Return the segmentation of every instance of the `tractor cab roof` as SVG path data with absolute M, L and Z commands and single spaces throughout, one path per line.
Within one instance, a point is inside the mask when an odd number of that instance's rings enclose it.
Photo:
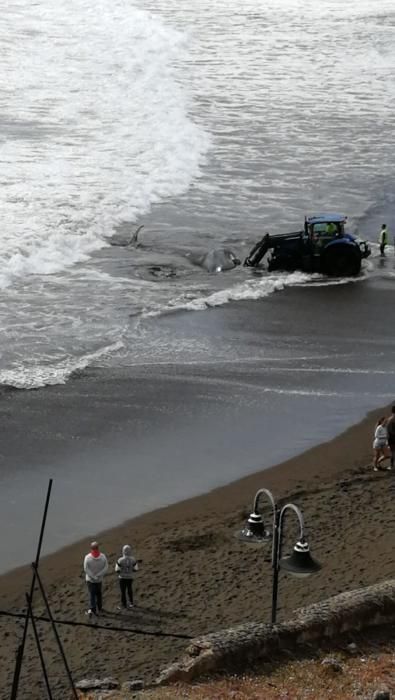
M 324 214 L 318 214 L 306 217 L 306 222 L 311 225 L 322 223 L 343 223 L 348 219 L 345 215 L 338 213 L 328 213 Z

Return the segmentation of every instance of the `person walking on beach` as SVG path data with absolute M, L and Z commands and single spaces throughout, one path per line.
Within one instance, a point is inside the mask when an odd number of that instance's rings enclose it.
M 373 448 L 374 452 L 373 465 L 374 470 L 377 471 L 381 463 L 386 459 L 390 457 L 390 450 L 388 444 L 388 436 L 385 417 L 381 417 L 377 423 L 374 435 Z M 389 465 L 386 469 L 392 469 Z
M 395 405 L 393 405 L 391 409 L 391 415 L 387 421 L 387 430 L 388 442 L 389 448 L 391 453 L 390 462 L 392 468 L 394 467 L 395 451 Z
M 386 224 L 383 224 L 379 235 L 380 254 L 382 257 L 385 256 L 385 248 L 388 244 L 388 232 Z
M 121 596 L 121 604 L 117 609 L 131 609 L 133 606 L 133 591 L 132 584 L 134 573 L 138 571 L 138 564 L 136 560 L 132 555 L 132 550 L 129 544 L 122 547 L 122 556 L 116 561 L 115 570 L 119 576 L 119 581 Z M 129 603 L 126 602 L 128 597 Z
M 108 562 L 104 553 L 100 552 L 98 543 L 95 541 L 90 544 L 90 552 L 85 556 L 83 565 L 89 596 L 90 606 L 86 614 L 90 617 L 100 614 L 102 610 L 102 585 L 103 579 L 108 569 Z

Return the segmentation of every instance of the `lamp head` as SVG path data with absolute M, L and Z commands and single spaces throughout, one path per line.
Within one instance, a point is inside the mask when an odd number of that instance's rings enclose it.
M 240 541 L 255 545 L 260 545 L 264 544 L 271 539 L 271 531 L 265 530 L 263 518 L 259 513 L 253 512 L 250 515 L 244 528 L 240 531 L 236 533 L 236 536 Z
M 310 552 L 308 543 L 304 540 L 301 540 L 296 543 L 291 555 L 283 558 L 279 562 L 279 567 L 297 577 L 303 578 L 319 571 L 322 567 L 320 563 L 312 558 Z

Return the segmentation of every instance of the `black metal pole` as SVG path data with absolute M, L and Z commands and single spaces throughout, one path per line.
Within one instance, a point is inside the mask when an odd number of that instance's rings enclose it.
M 36 624 L 33 612 L 31 600 L 28 594 L 26 593 L 26 598 L 28 609 L 28 615 L 30 616 L 32 624 L 35 639 L 38 652 L 43 673 L 45 683 L 49 700 L 53 700 L 53 698 L 50 686 L 47 672 L 44 658 Z
M 38 568 L 40 558 L 43 539 L 47 516 L 52 487 L 53 483 L 53 479 L 51 477 L 49 480 L 46 499 L 45 503 L 44 510 L 40 532 L 35 562 L 35 567 Z
M 276 622 L 277 608 L 278 580 L 280 564 L 283 539 L 283 523 L 285 514 L 291 510 L 296 514 L 299 522 L 300 530 L 299 538 L 303 541 L 304 535 L 304 522 L 303 515 L 299 507 L 292 503 L 287 503 L 280 509 L 282 510 L 276 512 L 276 525 L 273 537 L 273 554 L 272 558 L 273 572 L 272 603 L 272 610 L 271 621 L 273 625 Z
M 41 553 L 42 544 L 46 522 L 50 497 L 53 483 L 52 477 L 49 481 L 43 515 L 37 549 L 35 563 L 35 567 L 32 578 L 29 597 L 31 602 L 33 600 L 34 590 L 35 587 L 36 571 L 38 567 Z M 19 682 L 27 633 L 29 620 L 29 615 L 27 615 L 25 619 L 25 623 L 21 642 L 17 650 L 14 674 L 10 700 L 16 700 L 17 698 Z
M 13 680 L 10 699 L 12 700 L 16 700 L 17 697 L 19 681 L 22 663 L 22 659 L 24 650 L 25 642 L 25 629 L 27 629 L 27 615 L 25 621 L 24 633 L 23 640 L 17 649 Z
M 43 584 L 35 563 L 33 563 L 32 567 L 35 573 L 42 597 L 44 601 L 48 616 L 51 622 L 52 627 L 65 668 L 67 674 L 71 689 L 73 693 L 75 700 L 78 700 L 78 696 L 71 673 L 66 657 L 61 640 L 58 633 L 57 629 L 49 604 Z
M 281 543 L 281 534 L 279 528 L 280 511 L 276 511 L 275 526 L 273 533 L 272 567 L 273 568 L 272 589 L 272 598 L 271 621 L 272 625 L 276 623 L 277 607 L 278 586 L 279 566 Z

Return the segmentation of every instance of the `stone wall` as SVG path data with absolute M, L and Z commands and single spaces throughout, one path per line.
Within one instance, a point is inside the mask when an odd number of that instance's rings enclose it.
M 293 619 L 276 625 L 249 623 L 194 639 L 186 650 L 185 656 L 169 667 L 163 670 L 157 681 L 159 685 L 181 681 L 192 681 L 200 676 L 223 670 L 241 669 L 263 657 L 270 657 L 271 653 L 324 639 L 334 638 L 346 632 L 360 631 L 376 625 L 387 624 L 395 621 L 395 578 L 373 586 L 344 593 L 302 609 L 297 610 Z

